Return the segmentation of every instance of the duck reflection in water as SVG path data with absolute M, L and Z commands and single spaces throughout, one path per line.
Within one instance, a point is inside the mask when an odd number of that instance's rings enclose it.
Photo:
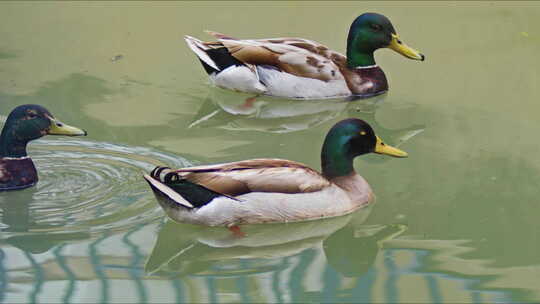
M 360 98 L 313 100 L 297 100 L 283 99 L 266 96 L 253 96 L 232 92 L 217 88 L 211 88 L 207 98 L 193 97 L 201 99 L 202 105 L 188 127 L 193 128 L 215 128 L 238 131 L 257 131 L 267 133 L 290 133 L 309 129 L 322 124 L 333 119 L 352 117 L 356 117 L 364 120 L 374 127 L 389 144 L 398 146 L 424 131 L 426 125 L 420 124 L 414 124 L 407 127 L 396 129 L 386 128 L 376 120 L 376 112 L 388 96 L 385 94 L 366 99 Z
M 384 241 L 396 237 L 407 229 L 402 225 L 362 225 L 371 211 L 371 206 L 350 215 L 321 220 L 283 224 L 250 225 L 242 226 L 245 236 L 239 237 L 222 228 L 211 228 L 177 223 L 169 220 L 160 231 L 155 245 L 145 267 L 146 272 L 152 275 L 167 276 L 183 276 L 187 275 L 220 276 L 241 275 L 281 271 L 290 266 L 286 261 L 289 258 L 298 256 L 307 250 L 322 250 L 329 265 L 345 276 L 357 276 L 367 271 L 374 261 Z
M 9 244 L 22 250 L 34 254 L 43 253 L 57 245 L 69 241 L 86 239 L 90 237 L 90 233 L 84 232 L 75 232 L 47 233 L 46 230 L 57 228 L 55 224 L 41 223 L 37 222 L 32 214 L 32 206 L 34 203 L 38 204 L 41 202 L 33 197 L 38 190 L 34 189 L 27 189 L 23 191 L 12 191 L 0 197 L 0 208 L 1 214 L 0 221 L 2 236 L 0 239 L 0 244 L 5 243 Z

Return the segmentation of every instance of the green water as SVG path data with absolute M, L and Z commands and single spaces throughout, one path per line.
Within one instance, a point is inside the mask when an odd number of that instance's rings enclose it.
M 47 137 L 30 144 L 29 152 L 40 171 L 40 183 L 32 189 L 0 194 L 0 302 L 398 302 L 540 302 L 540 230 L 538 198 L 540 179 L 538 101 L 540 34 L 540 5 L 534 2 L 311 2 L 297 1 L 251 4 L 247 2 L 37 2 L 0 2 L 0 118 L 4 118 L 14 106 L 25 103 L 40 103 L 65 122 L 88 130 L 88 138 Z M 408 159 L 393 159 L 372 155 L 356 159 L 355 168 L 369 181 L 377 196 L 377 204 L 350 216 L 299 224 L 246 227 L 247 237 L 238 239 L 222 228 L 208 229 L 167 221 L 140 174 L 158 165 L 180 166 L 261 157 L 277 157 L 300 161 L 319 169 L 319 151 L 326 132 L 336 121 L 353 116 L 369 121 L 380 137 L 410 153 Z M 344 53 L 347 31 L 351 21 L 364 11 L 375 11 L 389 16 L 403 41 L 427 55 L 426 62 L 410 61 L 388 50 L 377 51 L 376 59 L 389 78 L 391 91 L 382 97 L 349 103 L 334 101 L 305 102 L 260 98 L 250 107 L 243 106 L 248 95 L 210 88 L 204 71 L 181 39 L 186 34 L 208 39 L 203 30 L 208 29 L 246 38 L 296 36 L 314 39 Z

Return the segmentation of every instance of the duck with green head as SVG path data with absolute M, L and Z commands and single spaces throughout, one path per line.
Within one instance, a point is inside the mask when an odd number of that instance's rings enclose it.
M 26 149 L 28 142 L 39 138 L 45 135 L 83 136 L 87 134 L 84 130 L 64 124 L 54 117 L 48 110 L 41 106 L 28 104 L 16 107 L 9 115 L 2 130 L 0 137 L 0 191 L 22 189 L 35 185 L 38 180 L 37 172 L 32 160 L 28 157 Z
M 389 48 L 411 59 L 423 61 L 426 57 L 402 42 L 389 19 L 381 14 L 373 13 L 365 13 L 356 18 L 350 27 L 347 43 L 347 57 L 317 42 L 300 38 L 280 38 L 249 40 L 236 39 L 220 33 L 208 32 L 219 40 L 216 42 L 204 42 L 189 36 L 185 37 L 187 44 L 198 57 L 213 83 L 217 86 L 232 90 L 290 98 L 314 99 L 321 98 L 332 98 L 349 96 L 368 97 L 383 93 L 388 90 L 388 84 L 384 72 L 375 62 L 374 53 L 377 49 Z
M 408 153 L 384 144 L 367 123 L 359 119 L 346 119 L 333 126 L 328 133 L 324 142 L 321 153 L 322 173 L 294 161 L 279 159 L 255 159 L 236 162 L 171 170 L 164 167 L 157 167 L 148 175 L 144 176 L 152 189 L 160 205 L 173 220 L 211 226 L 233 226 L 241 224 L 300 221 L 347 214 L 367 205 L 373 199 L 373 193 L 366 180 L 356 173 L 353 166 L 353 161 L 355 157 L 369 153 L 376 153 L 399 157 L 406 157 Z

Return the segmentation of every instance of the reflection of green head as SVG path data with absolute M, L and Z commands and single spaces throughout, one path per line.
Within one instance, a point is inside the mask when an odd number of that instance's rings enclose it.
M 26 146 L 29 141 L 37 139 L 47 134 L 54 135 L 66 135 L 71 136 L 82 135 L 86 135 L 86 131 L 66 125 L 55 119 L 53 115 L 46 109 L 39 105 L 28 104 L 16 107 L 9 115 L 0 136 L 0 157 L 22 157 L 26 156 Z
M 381 248 L 382 242 L 395 238 L 408 228 L 403 225 L 387 225 L 374 233 L 367 233 L 363 236 L 356 235 L 362 231 L 359 227 L 355 228 L 354 226 L 348 225 L 333 234 L 324 241 L 323 246 L 328 263 L 337 271 L 347 277 L 357 277 L 362 275 L 368 271 L 372 266 Z M 363 232 L 369 232 L 368 228 Z
M 354 238 L 355 228 L 351 226 L 346 226 L 326 239 L 323 246 L 328 263 L 337 271 L 347 277 L 360 276 L 367 272 L 374 262 L 379 251 L 379 247 L 377 243 L 378 239 L 376 236 L 370 236 L 359 238 Z
M 39 234 L 15 235 L 8 238 L 6 240 L 7 243 L 24 251 L 30 253 L 37 254 L 47 252 L 51 248 L 60 244 L 75 240 L 82 240 L 90 238 L 90 234 L 86 232 L 74 232 L 76 233 L 47 234 L 43 233 Z
M 408 47 L 399 40 L 396 32 L 392 24 L 388 18 L 380 14 L 374 13 L 365 13 L 355 19 L 350 28 L 347 43 L 347 64 L 349 68 L 361 67 L 366 66 L 375 65 L 375 61 L 373 55 L 374 51 L 380 48 L 390 48 L 403 55 L 409 58 L 419 60 L 424 60 L 424 56 L 416 51 Z

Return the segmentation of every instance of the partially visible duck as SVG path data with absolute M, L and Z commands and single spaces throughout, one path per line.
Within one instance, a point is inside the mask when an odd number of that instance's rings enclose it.
M 46 109 L 39 105 L 26 104 L 16 107 L 9 115 L 2 130 L 0 137 L 0 191 L 23 189 L 35 185 L 38 180 L 38 176 L 37 171 L 30 157 L 27 155 L 26 148 L 29 141 L 34 140 L 46 135 L 84 136 L 88 133 L 81 129 L 64 124 L 58 120 Z
M 373 197 L 372 191 L 366 180 L 356 173 L 353 166 L 353 159 L 357 156 L 373 152 L 398 157 L 406 157 L 408 153 L 384 144 L 367 123 L 359 119 L 346 119 L 334 125 L 327 134 L 321 151 L 322 173 L 294 161 L 279 159 L 255 159 L 236 162 L 171 170 L 163 167 L 157 167 L 150 174 L 144 176 L 162 207 L 170 218 L 177 221 L 210 226 L 227 226 L 233 229 L 236 225 L 272 222 L 290 222 L 337 216 L 350 213 L 369 204 Z
M 213 83 L 220 87 L 232 90 L 290 98 L 314 99 L 344 97 L 348 96 L 369 97 L 386 92 L 388 88 L 386 76 L 380 67 L 375 63 L 374 51 L 381 48 L 389 48 L 409 58 L 423 61 L 426 57 L 401 41 L 389 19 L 381 14 L 365 13 L 356 18 L 350 27 L 347 43 L 347 57 L 317 42 L 301 38 L 282 38 L 247 40 L 241 40 L 215 32 L 208 32 L 219 40 L 212 42 L 204 42 L 189 36 L 185 37 L 187 44 L 198 57 Z

